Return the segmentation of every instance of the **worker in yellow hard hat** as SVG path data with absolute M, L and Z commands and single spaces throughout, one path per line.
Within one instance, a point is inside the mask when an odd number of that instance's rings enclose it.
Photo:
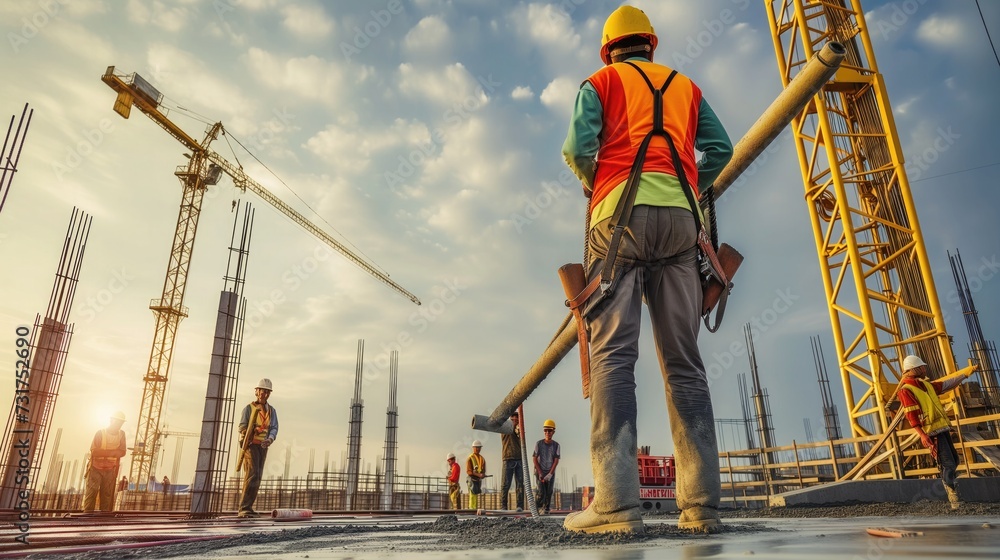
M 115 491 L 121 458 L 126 455 L 126 437 L 121 428 L 125 422 L 125 416 L 123 412 L 119 411 L 111 415 L 108 427 L 98 430 L 95 434 L 90 447 L 90 458 L 86 473 L 86 486 L 83 505 L 84 513 L 93 513 L 96 507 L 105 512 L 113 511 Z
M 277 435 L 279 426 L 276 410 L 268 401 L 273 388 L 271 380 L 263 377 L 255 387 L 255 400 L 244 407 L 239 425 L 241 448 L 241 460 L 244 471 L 244 479 L 238 517 L 260 517 L 253 507 L 261 481 L 268 448 L 274 441 Z
M 561 456 L 560 444 L 552 439 L 557 428 L 553 419 L 547 419 L 543 424 L 543 439 L 536 442 L 533 453 L 534 470 L 536 475 L 538 487 L 536 501 L 536 506 L 540 514 L 548 514 L 550 510 L 551 500 L 554 489 L 555 473 Z
M 591 457 L 597 494 L 588 509 L 566 517 L 564 528 L 581 532 L 642 531 L 637 464 L 635 372 L 642 302 L 647 304 L 666 389 L 668 411 L 678 470 L 677 505 L 682 510 L 679 527 L 711 532 L 718 524 L 720 484 L 712 405 L 704 366 L 697 344 L 703 292 L 698 267 L 697 233 L 702 229 L 698 197 L 710 186 L 732 156 L 732 143 L 699 87 L 686 76 L 652 60 L 659 38 L 646 14 L 633 6 L 621 6 L 608 17 L 602 32 L 600 57 L 605 65 L 584 81 L 578 93 L 562 155 L 581 182 L 589 202 L 588 281 L 600 280 L 600 286 L 581 307 L 590 338 Z

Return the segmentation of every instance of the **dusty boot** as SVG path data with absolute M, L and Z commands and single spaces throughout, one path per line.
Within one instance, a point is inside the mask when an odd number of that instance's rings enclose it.
M 587 533 L 600 533 L 617 532 L 640 533 L 644 531 L 644 525 L 638 507 L 608 514 L 596 514 L 593 507 L 588 507 L 585 511 L 570 513 L 566 518 L 563 525 L 566 530 Z
M 702 507 L 692 507 L 682 511 L 678 524 L 678 528 L 702 532 L 711 533 L 718 532 L 721 526 L 721 522 L 716 508 Z
M 961 503 L 956 489 L 945 484 L 945 488 L 950 506 L 951 510 L 958 510 Z

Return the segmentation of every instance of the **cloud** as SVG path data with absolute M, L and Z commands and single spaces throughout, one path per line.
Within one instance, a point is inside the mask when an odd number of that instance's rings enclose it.
M 145 25 L 151 24 L 174 33 L 181 31 L 192 15 L 191 11 L 186 6 L 169 6 L 158 0 L 151 4 L 137 0 L 129 0 L 126 8 L 129 19 L 134 23 Z
M 480 83 L 466 69 L 461 63 L 454 63 L 439 70 L 418 68 L 408 63 L 404 63 L 399 66 L 399 90 L 405 94 L 424 98 L 433 102 L 445 105 L 461 104 L 466 110 L 475 110 L 485 105 L 489 99 Z
M 407 33 L 403 40 L 403 46 L 409 51 L 437 51 L 444 50 L 450 45 L 452 37 L 451 32 L 446 22 L 440 17 L 435 15 L 423 18 Z
M 572 110 L 579 86 L 579 82 L 571 78 L 563 76 L 557 78 L 548 84 L 540 95 L 540 100 L 544 105 L 558 114 L 568 117 L 572 114 Z
M 94 61 L 97 65 L 106 64 L 110 60 L 114 60 L 114 51 L 110 43 L 104 38 L 89 31 L 79 24 L 66 22 L 60 25 L 58 32 L 50 35 L 53 39 L 70 53 Z
M 282 13 L 284 17 L 282 23 L 293 35 L 310 39 L 315 39 L 327 37 L 333 29 L 333 23 L 327 15 L 322 7 L 317 5 L 293 5 L 283 7 Z
M 963 44 L 968 34 L 960 20 L 956 18 L 933 15 L 922 22 L 918 28 L 917 33 L 918 39 L 939 47 L 956 47 Z
M 257 81 L 272 89 L 325 103 L 339 103 L 346 97 L 345 92 L 353 85 L 344 70 L 337 64 L 313 55 L 302 57 L 285 57 L 276 55 L 257 47 L 251 47 L 244 56 L 243 60 Z M 369 73 L 362 68 L 355 82 L 364 80 Z
M 403 144 L 412 145 L 430 142 L 430 133 L 423 123 L 401 119 L 396 119 L 390 127 L 380 131 L 372 130 L 370 126 L 363 124 L 357 114 L 350 113 L 338 117 L 337 122 L 329 125 L 323 130 L 307 140 L 304 147 L 319 157 L 330 161 L 334 167 L 341 171 L 359 172 L 367 168 L 373 154 L 391 147 Z
M 529 100 L 534 98 L 534 94 L 532 90 L 529 86 L 517 86 L 511 93 L 512 99 L 519 100 Z
M 149 74 L 143 76 L 168 97 L 188 106 L 192 104 L 207 109 L 211 118 L 229 121 L 228 117 L 242 116 L 252 112 L 253 106 L 237 85 L 223 77 L 217 72 L 210 70 L 202 58 L 172 45 L 162 44 L 150 45 L 147 55 Z

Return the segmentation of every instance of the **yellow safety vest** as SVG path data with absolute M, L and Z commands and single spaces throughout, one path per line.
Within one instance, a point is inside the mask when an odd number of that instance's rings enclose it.
M 471 461 L 472 471 L 477 474 L 482 474 L 484 467 L 485 463 L 485 459 L 481 455 L 471 454 L 469 458 L 470 463 Z
M 923 391 L 922 389 L 907 384 L 903 384 L 902 389 L 907 390 L 913 395 L 918 402 L 920 407 L 920 419 L 923 430 L 929 435 L 933 435 L 949 429 L 950 423 L 946 413 L 932 385 L 925 380 L 921 379 L 920 381 L 924 387 Z

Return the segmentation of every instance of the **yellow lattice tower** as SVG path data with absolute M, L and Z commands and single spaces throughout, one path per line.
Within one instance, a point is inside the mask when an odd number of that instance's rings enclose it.
M 826 41 L 838 41 L 848 49 L 842 68 L 792 125 L 825 289 L 853 437 L 884 433 L 889 422 L 884 405 L 899 382 L 901 357 L 913 352 L 923 357 L 936 376 L 952 373 L 955 366 L 908 181 L 884 80 L 878 70 L 860 2 L 840 0 L 765 0 L 781 79 L 786 86 L 802 66 Z M 893 465 L 893 475 L 899 476 L 898 465 Z

